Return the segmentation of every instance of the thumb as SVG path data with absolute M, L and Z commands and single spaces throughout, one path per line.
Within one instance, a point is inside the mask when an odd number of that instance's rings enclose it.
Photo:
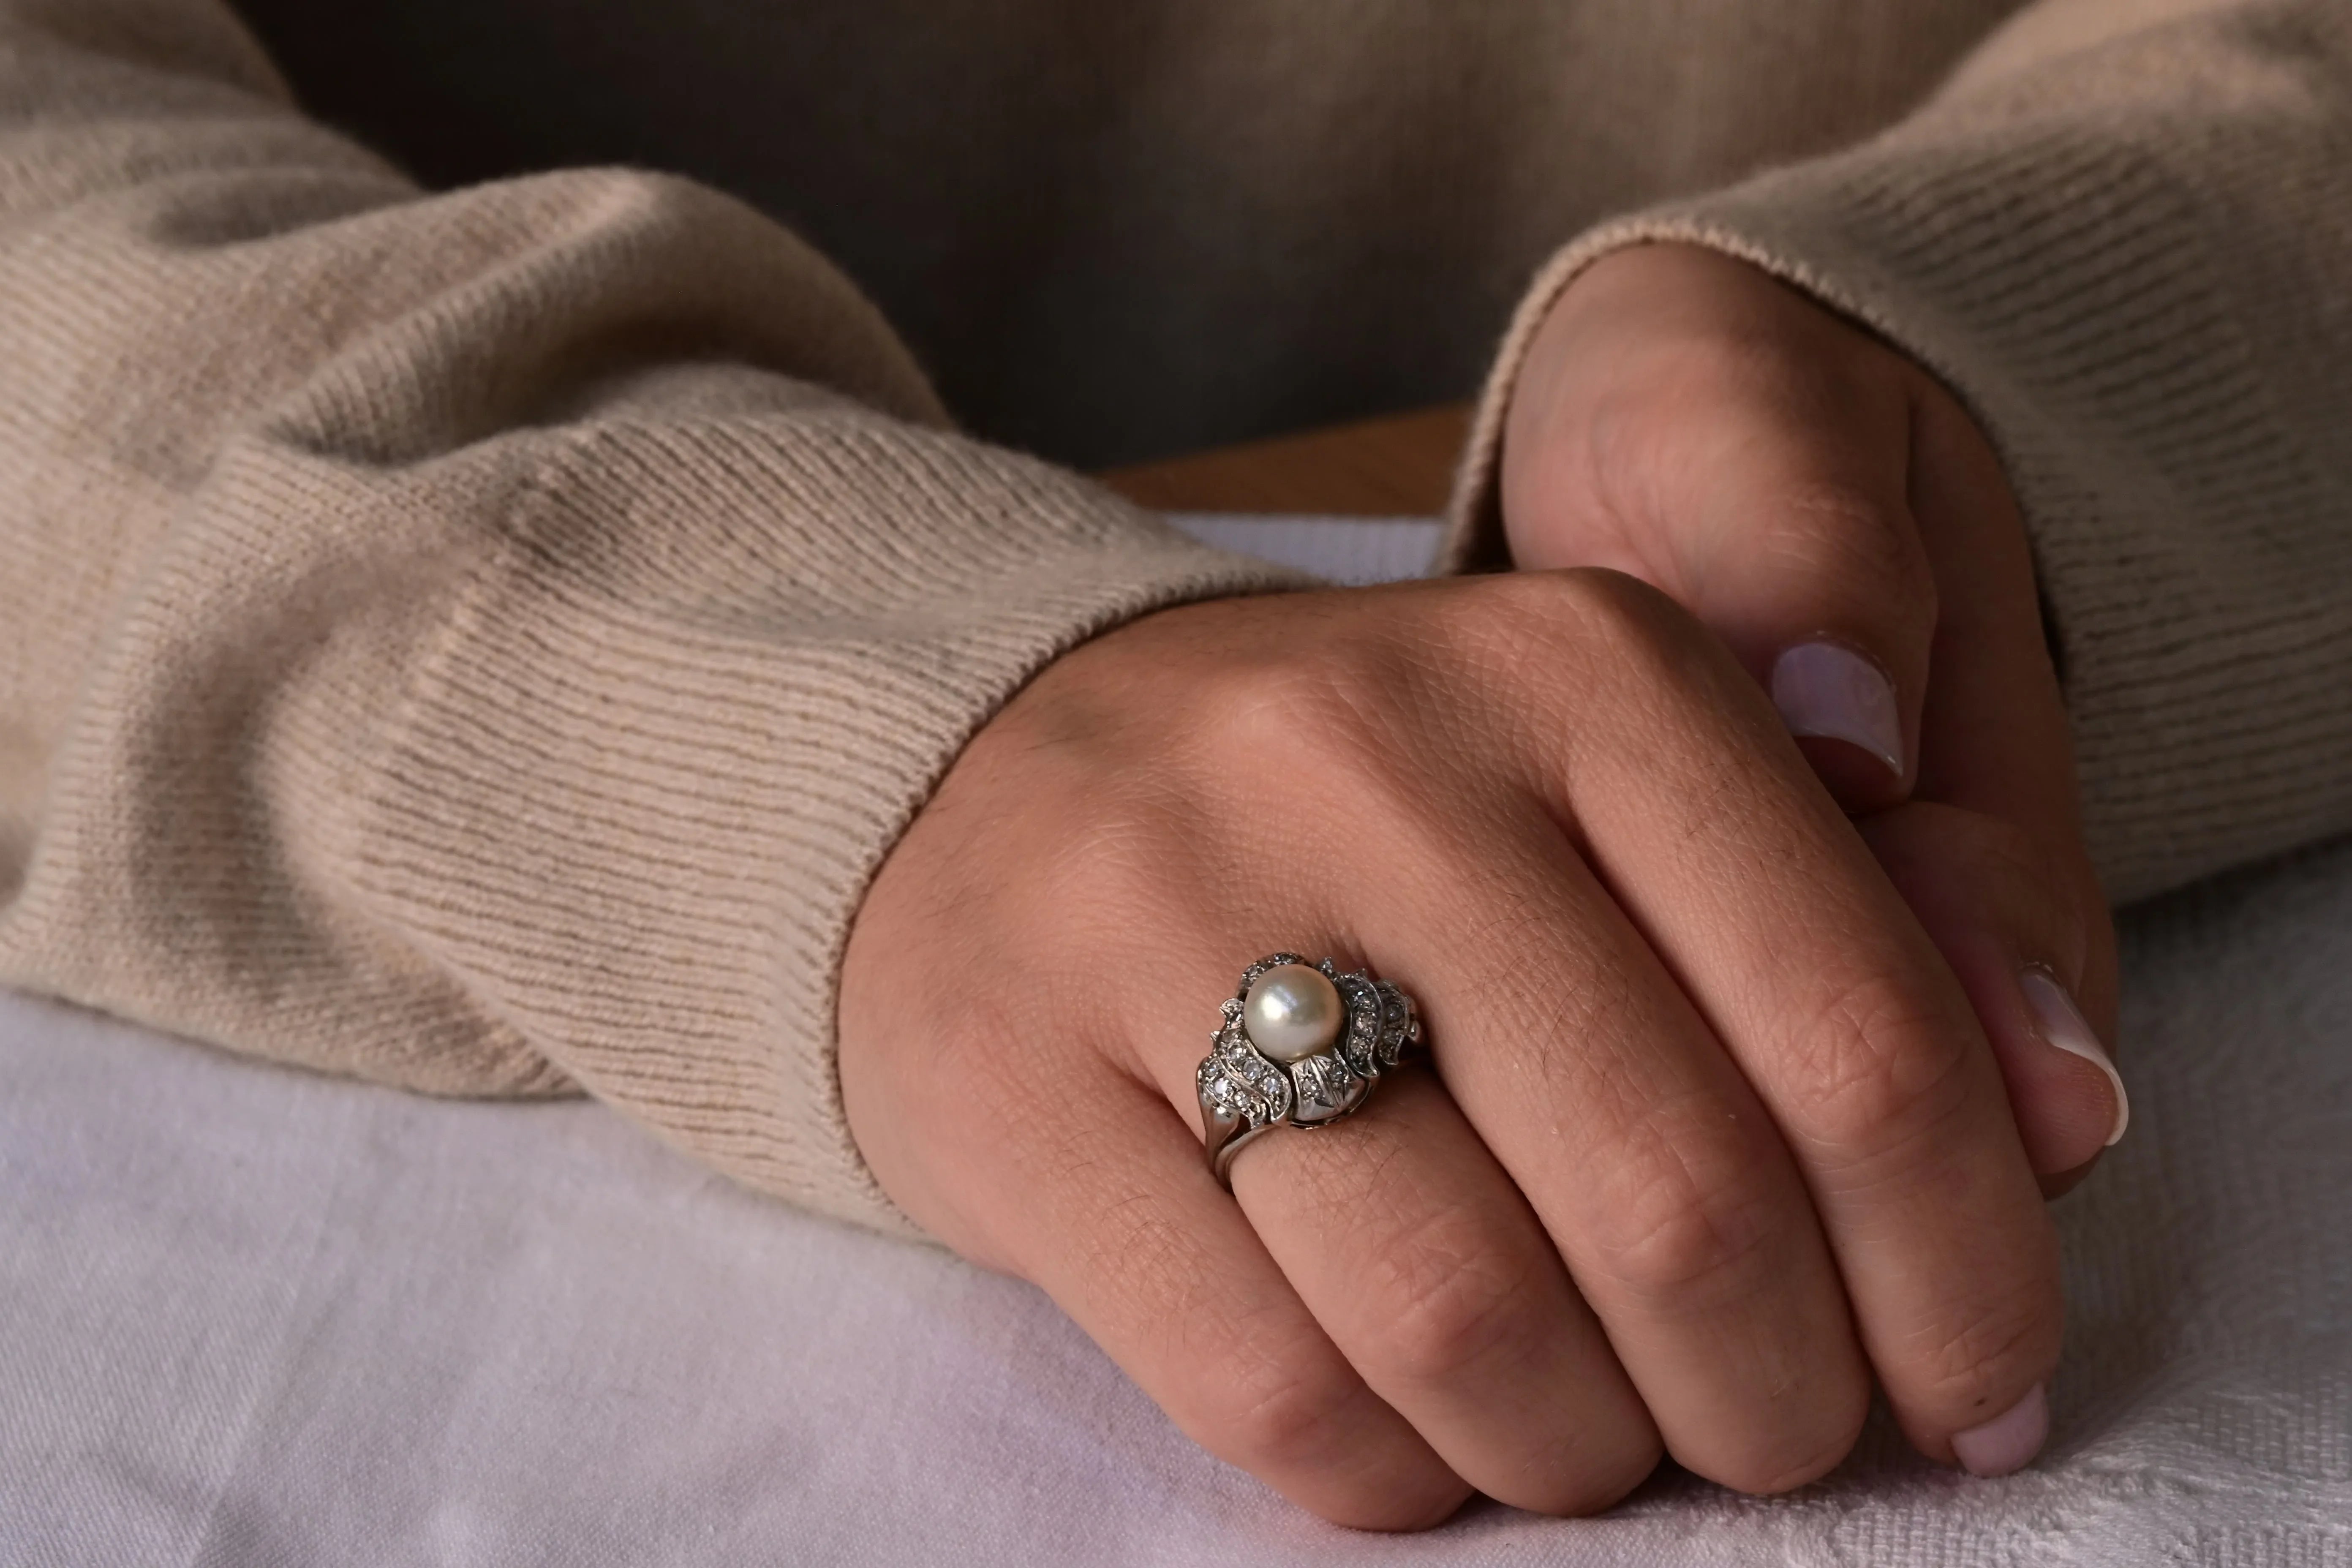
M 1908 418 L 1903 387 L 1838 385 L 1808 377 L 1811 383 L 1769 401 L 1752 399 L 1716 416 L 1719 457 L 1687 469 L 1675 488 L 1673 518 L 1654 520 L 1647 534 L 1686 605 L 1719 635 L 1766 689 L 1817 773 L 1845 809 L 1859 815 L 1905 799 L 1916 781 L 1919 735 L 1939 610 L 1936 579 L 1908 502 Z
M 1906 797 L 1912 783 L 1938 611 L 1937 584 L 1910 506 L 1913 405 L 1922 376 L 1869 337 L 1742 262 L 1687 247 L 1663 246 L 1617 253 L 1581 277 L 1539 334 L 1506 434 L 1504 518 L 1521 566 L 1607 565 L 1643 577 L 1682 604 L 1719 636 L 1769 693 L 1818 773 L 1850 813 L 1877 809 Z M 1643 323 L 1640 343 L 1626 342 L 1626 320 Z

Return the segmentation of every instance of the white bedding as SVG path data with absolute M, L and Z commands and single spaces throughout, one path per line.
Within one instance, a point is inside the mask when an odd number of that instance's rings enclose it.
M 1919 1463 L 1881 1426 L 1838 1475 L 1791 1498 L 1756 1502 L 1669 1473 L 1607 1519 L 1558 1522 L 1480 1505 L 1430 1535 L 1381 1539 L 1325 1527 L 1192 1447 L 1037 1293 L 929 1250 L 877 1239 L 734 1190 L 597 1106 L 444 1103 L 247 1062 L 37 1001 L 0 995 L 0 1565 L 112 1565 L 1407 1563 L 1507 1564 L 2198 1564 L 2201 1568 L 2352 1566 L 2352 846 L 2338 846 L 2137 912 L 2126 924 L 2132 1132 L 2084 1189 L 2060 1204 L 2073 1315 L 2047 1457 L 2017 1478 L 1979 1482 Z M 1408 569 L 1418 533 L 1297 523 L 1268 552 Z

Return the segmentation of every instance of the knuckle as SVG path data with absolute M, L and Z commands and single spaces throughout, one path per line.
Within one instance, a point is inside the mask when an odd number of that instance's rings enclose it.
M 1376 1357 L 1387 1371 L 1409 1383 L 1425 1385 L 1447 1383 L 1475 1365 L 1528 1345 L 1535 1332 L 1526 1307 L 1534 1298 L 1528 1280 L 1492 1247 L 1470 1251 L 1454 1245 L 1401 1247 L 1405 1260 L 1390 1264 L 1391 1304 Z
M 1255 662 L 1221 671 L 1201 689 L 1202 739 L 1211 754 L 1230 762 L 1265 764 L 1276 769 L 1365 767 L 1396 744 L 1402 699 L 1410 691 L 1409 673 L 1383 649 L 1359 638 L 1334 638 L 1299 650 L 1281 661 Z
M 1762 1180 L 1702 1178 L 1695 1162 L 1655 1136 L 1619 1159 L 1620 1176 L 1601 1212 L 1612 1217 L 1598 1242 L 1603 1263 L 1614 1283 L 1643 1301 L 1684 1304 L 1754 1287 L 1757 1266 L 1767 1260 L 1782 1226 L 1770 1211 Z
M 1684 1300 L 1719 1294 L 1760 1255 L 1766 1228 L 1703 1201 L 1690 1200 L 1671 1206 L 1650 1205 L 1650 1213 L 1630 1219 L 1625 1229 L 1612 1239 L 1607 1247 L 1608 1268 L 1617 1283 L 1646 1301 Z
M 1607 568 L 1587 567 L 1549 574 L 1547 584 L 1552 616 L 1566 618 L 1580 635 L 1608 643 L 1643 647 L 1675 640 L 1685 618 L 1669 595 L 1637 576 Z
M 1580 567 L 1562 570 L 1513 574 L 1482 582 L 1478 604 L 1465 604 L 1464 635 L 1483 646 L 1491 666 L 1551 680 L 1564 666 L 1597 671 L 1631 665 L 1652 666 L 1691 643 L 1697 624 L 1664 592 L 1629 574 L 1601 567 Z
M 1840 984 L 1811 1013 L 1801 1037 L 1790 1045 L 1789 1057 L 1801 1065 L 1795 1095 L 1798 1126 L 1806 1139 L 1852 1157 L 1915 1146 L 1962 1113 L 1969 1100 L 1969 1032 L 1958 1020 L 1895 982 L 1871 976 Z
M 1712 331 L 1684 336 L 1656 350 L 1638 392 L 1619 399 L 1607 416 L 1589 420 L 1582 493 L 1602 512 L 1623 519 L 1659 519 L 1724 503 L 1726 493 L 1713 476 L 1737 475 L 1744 555 L 1771 563 L 1774 574 L 1843 584 L 1855 605 L 1898 607 L 1906 619 L 1934 612 L 1936 586 L 1927 551 L 1886 452 L 1899 437 L 1906 393 L 1883 354 L 1832 353 L 1824 343 L 1767 331 Z

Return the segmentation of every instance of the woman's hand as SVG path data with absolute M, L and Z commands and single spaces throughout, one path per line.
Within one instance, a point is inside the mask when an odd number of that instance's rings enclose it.
M 851 1127 L 883 1186 L 920 1225 L 970 1258 L 1041 1285 L 1198 1441 L 1332 1520 L 1385 1529 L 1435 1523 L 1475 1489 L 1536 1510 L 1590 1511 L 1625 1494 L 1666 1450 L 1696 1472 L 1748 1491 L 1784 1489 L 1822 1474 L 1850 1448 L 1876 1377 L 1923 1452 L 1997 1470 L 2030 1458 L 2062 1328 L 2054 1240 L 1990 1050 L 1963 991 L 1753 682 L 1684 610 L 1627 575 L 1588 569 L 1203 604 L 1158 613 L 1087 643 L 1049 667 L 974 739 L 881 870 L 852 933 L 840 994 L 840 1070 Z M 1277 1130 L 1240 1154 L 1230 1197 L 1205 1169 L 1192 1074 L 1242 967 L 1278 949 L 1367 963 L 1420 1000 L 1434 1063 L 1392 1073 L 1362 1113 L 1315 1134 Z
M 2023 524 L 1999 462 L 1977 426 L 1942 386 L 1906 358 L 1746 264 L 1698 247 L 1658 244 L 1613 252 L 1579 277 L 1548 312 L 1516 384 L 1503 445 L 1502 508 L 1514 558 L 1524 567 L 1611 566 L 1656 584 L 1716 630 L 1773 699 L 1818 773 L 1850 811 L 1967 987 L 2002 1062 L 2026 1148 L 2053 1193 L 2069 1184 L 2121 1130 L 2128 1111 L 2101 1037 L 2112 1037 L 2116 984 L 2112 925 L 2082 841 L 2064 713 L 2042 630 Z

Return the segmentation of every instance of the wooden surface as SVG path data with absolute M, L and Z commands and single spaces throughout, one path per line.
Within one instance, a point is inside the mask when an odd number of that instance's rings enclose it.
M 1454 467 L 1466 436 L 1471 409 L 1467 404 L 1435 407 L 1105 471 L 1097 478 L 1129 499 L 1155 510 L 1433 517 L 1444 508 Z

